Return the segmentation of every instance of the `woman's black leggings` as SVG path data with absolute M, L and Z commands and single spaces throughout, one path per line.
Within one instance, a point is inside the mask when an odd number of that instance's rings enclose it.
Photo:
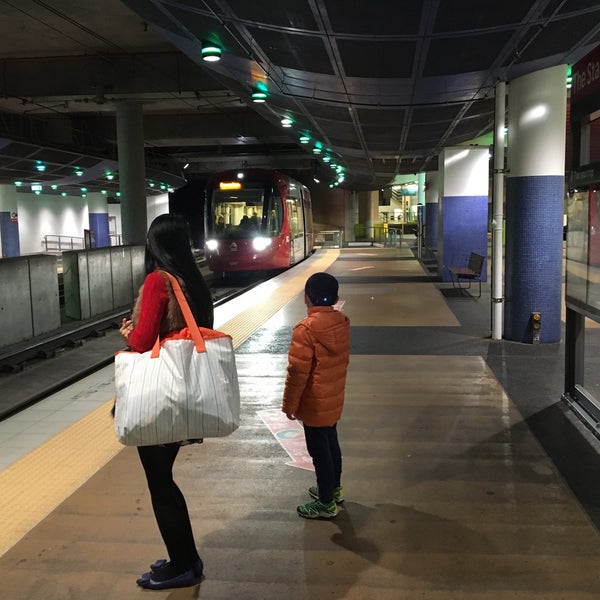
M 146 476 L 156 520 L 173 568 L 177 572 L 182 572 L 190 569 L 197 562 L 199 558 L 194 539 L 187 506 L 183 495 L 173 479 L 172 468 L 180 448 L 180 444 L 167 444 L 163 446 L 142 446 L 137 448 Z

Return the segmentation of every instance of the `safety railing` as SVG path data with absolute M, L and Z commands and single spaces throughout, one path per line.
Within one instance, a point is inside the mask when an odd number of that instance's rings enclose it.
M 45 252 L 60 252 L 65 250 L 84 249 L 84 237 L 63 236 L 50 234 L 52 235 L 45 235 L 42 244 Z

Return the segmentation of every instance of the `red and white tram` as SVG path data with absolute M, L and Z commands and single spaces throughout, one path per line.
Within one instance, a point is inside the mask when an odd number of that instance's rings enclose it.
M 308 188 L 301 183 L 277 171 L 247 169 L 238 171 L 230 171 L 214 174 L 207 183 L 205 209 L 205 256 L 212 271 L 219 273 L 279 269 L 288 268 L 310 255 L 314 247 L 314 239 L 311 198 Z

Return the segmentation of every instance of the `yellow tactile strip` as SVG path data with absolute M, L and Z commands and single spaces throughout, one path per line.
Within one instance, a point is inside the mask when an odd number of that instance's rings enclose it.
M 103 466 L 123 448 L 115 437 L 110 415 L 112 400 L 98 408 L 16 462 L 0 473 L 0 488 L 1 492 L 0 509 L 4 526 L 0 529 L 0 556 L 4 553 L 32 528 Z
M 10 466 L 0 473 L 0 511 L 3 525 L 0 529 L 0 557 L 112 458 L 123 448 L 115 438 L 110 411 L 113 400 L 110 400 Z M 339 250 L 327 250 L 317 254 L 281 277 L 283 281 L 276 291 L 250 306 L 218 329 L 232 336 L 235 348 L 239 346 L 263 323 L 271 317 L 303 289 L 306 278 L 313 273 L 327 269 L 338 258 Z

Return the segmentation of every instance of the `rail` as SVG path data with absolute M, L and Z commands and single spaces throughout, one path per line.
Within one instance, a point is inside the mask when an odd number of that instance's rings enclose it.
M 60 252 L 65 250 L 84 249 L 84 237 L 63 236 L 50 234 L 52 235 L 45 235 L 42 243 L 45 252 Z

